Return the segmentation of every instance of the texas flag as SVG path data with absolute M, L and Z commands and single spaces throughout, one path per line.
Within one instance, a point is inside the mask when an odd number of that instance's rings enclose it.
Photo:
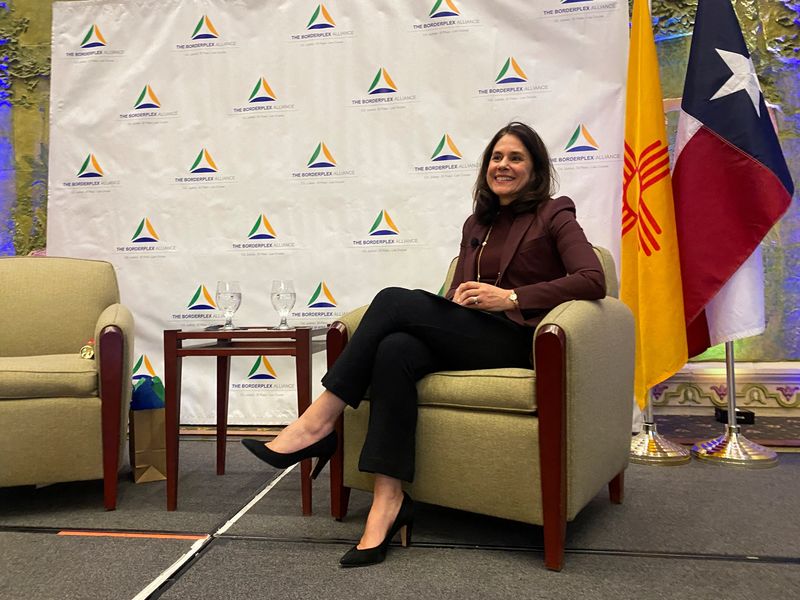
M 689 356 L 697 355 L 711 345 L 759 334 L 765 330 L 763 276 L 759 243 L 790 205 L 794 187 L 766 106 L 754 68 L 730 0 L 699 0 L 681 107 L 672 176 L 689 351 Z

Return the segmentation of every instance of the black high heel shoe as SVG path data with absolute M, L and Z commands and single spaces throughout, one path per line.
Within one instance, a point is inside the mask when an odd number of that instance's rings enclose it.
M 401 535 L 401 544 L 404 548 L 410 545 L 414 516 L 414 508 L 413 501 L 407 493 L 403 492 L 403 500 L 397 516 L 388 531 L 383 541 L 376 547 L 365 549 L 358 549 L 357 545 L 350 549 L 340 560 L 340 567 L 361 567 L 380 563 L 384 561 L 391 541 L 395 534 L 399 531 Z
M 311 473 L 311 479 L 315 479 L 336 451 L 338 441 L 335 429 L 326 436 L 314 443 L 297 451 L 289 453 L 279 453 L 270 449 L 261 441 L 250 438 L 243 439 L 242 444 L 258 458 L 276 468 L 285 469 L 305 459 L 317 457 L 317 461 Z

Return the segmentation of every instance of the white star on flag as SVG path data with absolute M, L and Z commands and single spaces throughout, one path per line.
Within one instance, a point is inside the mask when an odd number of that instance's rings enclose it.
M 739 91 L 745 91 L 749 96 L 758 116 L 760 117 L 760 102 L 761 88 L 751 58 L 740 54 L 716 48 L 717 52 L 733 74 L 709 100 L 715 100 L 729 95 Z

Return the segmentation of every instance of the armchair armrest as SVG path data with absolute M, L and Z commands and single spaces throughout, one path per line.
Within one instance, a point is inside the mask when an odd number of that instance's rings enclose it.
M 544 332 L 560 332 L 563 342 L 563 429 L 565 437 L 566 467 L 571 479 L 567 483 L 567 518 L 571 519 L 613 476 L 623 470 L 627 464 L 630 445 L 630 428 L 633 391 L 635 340 L 633 316 L 629 308 L 617 298 L 608 297 L 595 301 L 571 301 L 558 306 L 547 315 L 537 329 L 534 341 Z M 537 379 L 550 377 L 549 369 L 539 367 L 539 362 L 548 360 L 536 350 Z M 539 406 L 561 400 L 550 397 L 537 397 Z
M 344 347 L 357 328 L 369 305 L 364 305 L 343 315 L 331 325 L 326 338 L 328 368 L 330 368 L 341 353 Z
M 109 306 L 102 312 L 95 326 L 96 357 L 99 376 L 99 391 L 101 407 L 104 481 L 104 504 L 107 510 L 113 510 L 116 505 L 116 475 L 122 460 L 122 450 L 127 430 L 127 408 L 131 395 L 131 375 L 134 323 L 132 313 L 124 306 L 117 303 Z

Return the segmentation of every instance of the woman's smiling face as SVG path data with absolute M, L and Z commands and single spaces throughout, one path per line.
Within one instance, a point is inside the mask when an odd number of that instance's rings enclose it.
M 512 134 L 506 134 L 501 137 L 494 146 L 487 171 L 486 178 L 489 188 L 498 196 L 500 204 L 504 206 L 513 202 L 529 181 L 533 173 L 533 163 L 531 155 L 519 138 Z

